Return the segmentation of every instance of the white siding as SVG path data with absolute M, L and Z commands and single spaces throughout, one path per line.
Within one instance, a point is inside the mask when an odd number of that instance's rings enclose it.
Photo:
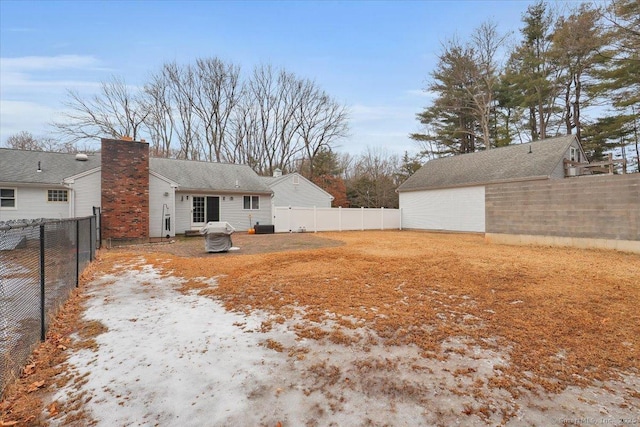
M 284 178 L 275 183 L 269 185 L 274 193 L 273 201 L 274 206 L 316 207 L 320 208 L 325 207 L 331 207 L 332 197 L 319 187 L 298 174 L 287 174 Z M 297 178 L 299 184 L 294 184 L 294 178 Z
M 8 185 L 2 185 L 2 188 L 16 188 L 16 209 L 6 208 L 0 208 L 0 221 L 6 221 L 16 219 L 36 219 L 40 218 L 57 219 L 69 218 L 70 212 L 70 201 L 64 202 L 47 202 L 47 188 L 19 187 Z M 71 194 L 69 193 L 67 198 L 71 199 Z
M 378 230 L 385 229 L 400 229 L 400 209 L 376 209 L 354 208 L 317 208 L 295 207 L 274 207 L 274 220 L 275 232 L 296 232 L 305 231 L 310 232 L 329 231 L 363 230 L 374 229 Z
M 485 232 L 485 190 L 484 186 L 449 189 L 441 189 L 425 191 L 403 192 L 399 193 L 399 202 L 402 213 L 402 228 L 409 229 L 440 230 L 471 232 Z
M 164 237 L 168 234 L 170 236 L 175 236 L 176 230 L 175 199 L 175 189 L 171 187 L 170 183 L 154 175 L 150 174 L 149 179 L 149 233 L 150 237 Z M 166 217 L 170 218 L 171 223 L 169 231 L 165 229 L 164 222 Z M 183 233 L 184 229 L 179 232 Z
M 244 193 L 246 194 L 233 195 L 233 200 L 230 200 L 230 196 L 226 195 L 225 200 L 221 200 L 221 221 L 228 221 L 237 231 L 245 231 L 258 222 L 263 225 L 268 225 L 272 224 L 271 217 L 271 197 L 268 195 L 259 195 L 259 210 L 245 210 L 243 203 L 243 196 L 258 195 L 256 194 Z
M 100 170 L 95 170 L 94 172 L 78 178 L 74 178 L 74 183 L 70 185 L 74 193 L 73 197 L 74 211 L 74 217 L 84 217 L 93 215 L 93 207 L 101 207 L 101 175 Z
M 245 210 L 243 203 L 243 196 L 248 195 L 258 195 L 249 193 L 233 194 L 213 194 L 177 192 L 175 198 L 176 233 L 181 234 L 194 227 L 191 222 L 192 216 L 192 206 L 193 196 L 215 196 L 220 198 L 220 221 L 224 221 L 228 222 L 238 231 L 245 231 L 258 222 L 264 225 L 272 224 L 271 219 L 271 197 L 268 195 L 259 195 L 259 210 Z
M 190 197 L 190 193 L 176 192 L 175 195 L 175 228 L 177 234 L 184 234 L 185 231 L 191 229 L 191 209 L 192 197 Z M 189 198 L 187 201 L 187 196 Z

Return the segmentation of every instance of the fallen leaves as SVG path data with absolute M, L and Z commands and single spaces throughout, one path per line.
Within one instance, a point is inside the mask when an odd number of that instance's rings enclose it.
M 74 345 L 69 335 L 77 332 L 80 314 L 82 313 L 82 302 L 86 299 L 81 290 L 73 292 L 68 300 L 62 307 L 55 318 L 51 320 L 46 340 L 33 351 L 30 361 L 23 369 L 22 374 L 14 383 L 8 384 L 4 391 L 3 399 L 0 403 L 0 427 L 21 426 L 37 426 L 46 425 L 43 419 L 46 412 L 50 413 L 42 402 L 49 390 L 49 384 L 61 385 L 72 376 L 62 374 L 64 370 L 63 364 L 67 356 L 66 350 Z M 81 281 L 81 286 L 90 278 L 90 274 L 83 274 Z M 59 412 L 57 405 L 52 408 Z
M 45 381 L 43 380 L 41 381 L 36 381 L 31 383 L 27 389 L 27 393 L 31 393 L 45 386 Z
M 23 374 L 24 376 L 28 376 L 34 373 L 35 371 L 36 366 L 35 363 L 31 363 L 31 364 L 26 365 L 23 370 Z
M 417 345 L 423 354 L 442 355 L 442 343 L 451 337 L 466 336 L 476 345 L 487 349 L 509 348 L 510 366 L 503 374 L 510 379 L 512 388 L 531 381 L 554 392 L 567 386 L 616 378 L 616 369 L 639 369 L 640 323 L 637 316 L 629 316 L 640 304 L 640 265 L 637 255 L 606 251 L 487 244 L 481 236 L 437 234 L 418 232 L 370 232 L 322 233 L 310 237 L 309 243 L 326 237 L 327 241 L 344 243 L 310 250 L 225 257 L 223 264 L 202 262 L 203 258 L 178 257 L 160 253 L 147 253 L 146 261 L 190 282 L 198 281 L 201 286 L 188 288 L 222 300 L 228 309 L 247 312 L 260 309 L 291 320 L 297 307 L 304 307 L 303 318 L 292 325 L 298 337 L 349 345 L 360 337 L 344 333 L 361 325 L 373 330 L 386 345 Z M 326 330 L 313 326 L 326 320 L 334 320 L 340 328 Z M 204 290 L 202 278 L 217 277 L 217 285 Z M 274 246 L 282 246 L 287 236 L 272 236 Z M 283 351 L 276 341 L 268 341 L 264 344 L 273 350 Z M 592 279 L 585 281 L 584 271 L 597 272 Z M 273 318 L 262 324 L 264 331 L 271 329 Z M 565 360 L 555 357 L 561 349 L 567 352 Z M 170 248 L 179 254 L 181 242 Z M 466 349 L 448 349 L 454 353 L 462 353 Z M 530 372 L 533 378 L 525 378 L 522 372 Z M 183 250 L 192 251 L 185 241 Z
M 48 413 L 49 411 L 50 416 L 54 416 L 58 414 L 57 403 L 58 402 L 53 402 L 47 407 Z
M 348 346 L 353 338 L 344 332 L 361 326 L 375 331 L 382 344 L 415 345 L 426 355 L 437 358 L 442 354 L 442 344 L 448 338 L 466 334 L 476 344 L 508 349 L 511 362 L 487 382 L 487 386 L 512 390 L 524 381 L 522 371 L 536 376 L 544 387 L 565 387 L 580 378 L 590 381 L 614 377 L 616 370 L 640 369 L 640 319 L 636 313 L 640 302 L 640 264 L 637 256 L 617 252 L 535 247 L 515 247 L 486 244 L 481 237 L 413 232 L 350 232 L 336 233 L 252 236 L 242 248 L 270 244 L 281 252 L 289 238 L 298 239 L 298 251 L 237 256 L 215 255 L 224 258 L 224 262 L 203 262 L 203 258 L 190 258 L 150 252 L 156 247 L 142 247 L 146 260 L 169 274 L 185 278 L 190 288 L 223 301 L 229 309 L 241 311 L 263 310 L 288 321 L 295 318 L 294 331 L 299 338 L 324 339 Z M 80 322 L 77 316 L 69 316 L 62 331 L 51 337 L 51 342 L 36 353 L 36 361 L 25 367 L 21 392 L 26 403 L 16 404 L 20 397 L 11 396 L 11 405 L 0 407 L 0 427 L 15 426 L 46 410 L 51 415 L 61 412 L 57 404 L 44 405 L 35 398 L 43 394 L 47 372 L 52 377 L 55 372 L 48 363 L 61 363 L 54 356 L 80 344 L 68 342 L 69 330 L 80 328 L 78 334 L 88 346 L 92 338 L 107 330 L 100 322 Z M 275 340 L 266 340 L 264 346 L 302 360 L 306 352 L 287 348 Z M 340 377 L 340 370 L 317 366 L 319 377 L 348 384 L 354 379 Z M 130 254 L 114 251 L 97 268 L 105 272 Z M 186 255 L 203 256 L 202 241 L 184 250 Z M 315 325 L 331 318 L 343 329 L 325 330 Z M 311 242 L 328 241 L 321 249 L 303 245 L 302 238 Z M 218 277 L 217 286 L 207 285 L 203 278 Z M 469 370 L 456 371 L 459 377 L 471 377 L 475 374 Z M 172 250 L 179 251 L 182 243 L 171 245 Z M 484 407 L 472 407 L 469 411 L 482 412 Z M 595 272 L 585 281 L 584 271 Z M 79 310 L 77 304 L 66 311 Z M 556 357 L 562 349 L 566 357 Z

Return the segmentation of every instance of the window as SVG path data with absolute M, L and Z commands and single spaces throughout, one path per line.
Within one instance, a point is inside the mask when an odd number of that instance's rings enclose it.
M 574 147 L 570 147 L 570 156 L 569 160 L 577 162 L 580 162 L 580 153 L 578 149 Z
M 205 197 L 197 196 L 193 196 L 193 208 L 192 223 L 205 223 Z
M 247 210 L 258 210 L 259 208 L 259 196 L 244 196 L 244 209 Z
M 68 200 L 68 191 L 66 190 L 48 190 L 47 197 L 47 201 L 50 202 L 67 202 Z
M 15 209 L 16 207 L 16 188 L 0 188 L 0 208 Z

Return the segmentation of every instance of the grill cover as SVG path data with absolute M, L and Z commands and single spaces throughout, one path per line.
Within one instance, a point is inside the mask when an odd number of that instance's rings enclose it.
M 204 235 L 205 239 L 205 250 L 208 252 L 227 252 L 232 246 L 231 236 L 236 229 L 227 222 L 209 222 L 200 229 L 200 233 Z

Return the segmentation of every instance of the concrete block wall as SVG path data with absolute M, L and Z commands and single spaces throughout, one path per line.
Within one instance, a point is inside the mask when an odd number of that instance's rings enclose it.
M 486 233 L 598 239 L 640 241 L 640 174 L 629 174 L 625 175 L 602 175 L 586 176 L 557 180 L 535 181 L 487 185 L 485 192 Z
M 102 217 L 101 229 L 103 239 L 143 239 L 149 237 L 149 143 L 127 140 L 101 139 L 101 148 L 102 163 L 101 170 L 101 181 L 102 193 L 101 197 Z

